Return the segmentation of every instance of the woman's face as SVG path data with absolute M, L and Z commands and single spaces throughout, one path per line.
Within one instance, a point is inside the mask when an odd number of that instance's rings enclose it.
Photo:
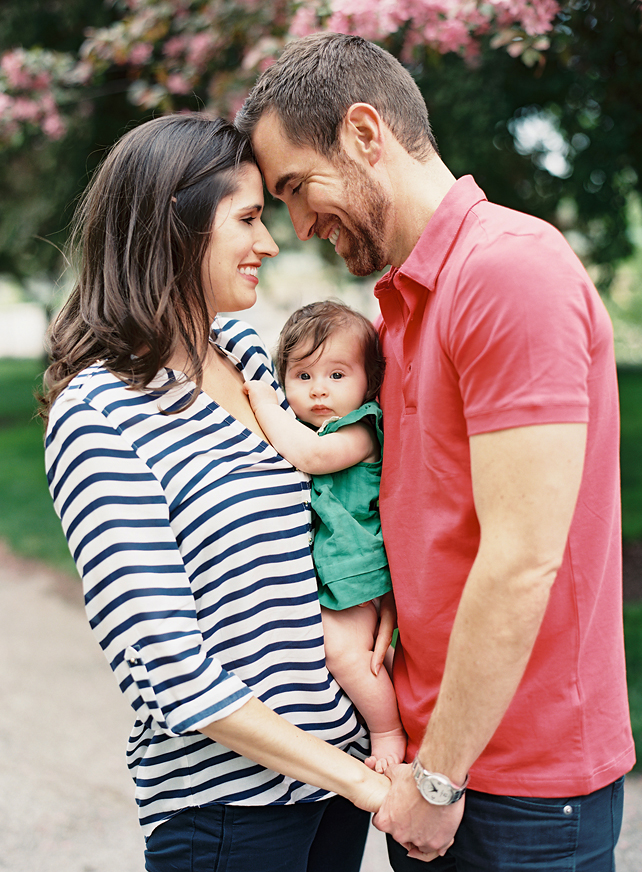
M 236 190 L 232 194 L 222 199 L 217 209 L 209 242 L 202 264 L 202 282 L 210 306 L 212 318 L 217 312 L 233 312 L 248 309 L 256 302 L 256 287 L 258 283 L 258 271 L 264 257 L 274 257 L 278 252 L 278 248 L 261 219 L 264 202 L 262 178 L 256 165 L 245 163 L 239 170 L 235 178 Z

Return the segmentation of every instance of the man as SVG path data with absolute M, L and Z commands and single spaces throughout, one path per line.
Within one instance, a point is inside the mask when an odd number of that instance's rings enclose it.
M 328 238 L 356 276 L 392 266 L 375 288 L 382 314 L 381 336 L 388 364 L 381 396 L 386 434 L 380 508 L 398 612 L 399 638 L 393 671 L 402 719 L 409 738 L 408 763 L 391 769 L 392 789 L 374 824 L 387 831 L 394 870 L 415 869 L 423 859 L 439 870 L 611 870 L 622 813 L 622 778 L 635 762 L 626 695 L 622 630 L 617 391 L 610 322 L 589 277 L 560 234 L 542 221 L 490 204 L 470 176 L 456 180 L 438 155 L 422 97 L 408 73 L 385 51 L 357 37 L 319 33 L 293 43 L 259 79 L 236 121 L 250 135 L 268 190 L 286 203 L 299 238 Z

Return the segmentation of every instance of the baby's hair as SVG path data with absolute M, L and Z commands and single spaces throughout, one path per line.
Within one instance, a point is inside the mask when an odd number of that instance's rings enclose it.
M 302 360 L 319 350 L 332 333 L 339 329 L 346 329 L 357 334 L 361 341 L 364 368 L 367 378 L 367 393 L 364 401 L 373 400 L 378 394 L 382 384 L 385 366 L 385 359 L 382 352 L 377 331 L 369 320 L 357 311 L 338 301 L 327 300 L 306 305 L 295 311 L 286 322 L 280 334 L 276 352 L 276 364 L 278 377 L 283 386 L 288 365 L 293 361 Z M 297 357 L 292 357 L 292 352 L 301 342 L 303 346 Z

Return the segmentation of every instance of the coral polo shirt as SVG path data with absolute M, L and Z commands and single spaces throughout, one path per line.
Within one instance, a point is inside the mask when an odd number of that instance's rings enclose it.
M 380 279 L 375 290 L 383 318 L 381 333 L 387 366 L 381 401 L 384 413 L 385 441 L 380 503 L 383 530 L 397 604 L 400 634 L 394 676 L 403 723 L 409 735 L 408 760 L 416 754 L 438 694 L 449 637 L 460 597 L 478 548 L 479 528 L 472 495 L 468 439 L 475 434 L 522 426 L 567 422 L 587 422 L 588 440 L 582 482 L 564 556 L 537 641 L 522 682 L 497 731 L 471 771 L 470 788 L 497 794 L 551 797 L 587 794 L 613 781 L 630 769 L 634 762 L 625 677 L 622 613 L 618 398 L 611 324 L 602 302 L 580 262 L 557 229 L 537 219 L 490 203 L 469 175 L 453 185 L 406 262 Z

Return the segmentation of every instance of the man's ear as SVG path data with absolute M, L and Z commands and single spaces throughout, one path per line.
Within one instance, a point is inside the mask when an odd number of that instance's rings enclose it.
M 382 157 L 384 142 L 384 124 L 377 110 L 368 103 L 355 103 L 349 107 L 342 123 L 341 134 L 342 145 L 348 154 L 355 160 L 365 160 L 373 167 Z

